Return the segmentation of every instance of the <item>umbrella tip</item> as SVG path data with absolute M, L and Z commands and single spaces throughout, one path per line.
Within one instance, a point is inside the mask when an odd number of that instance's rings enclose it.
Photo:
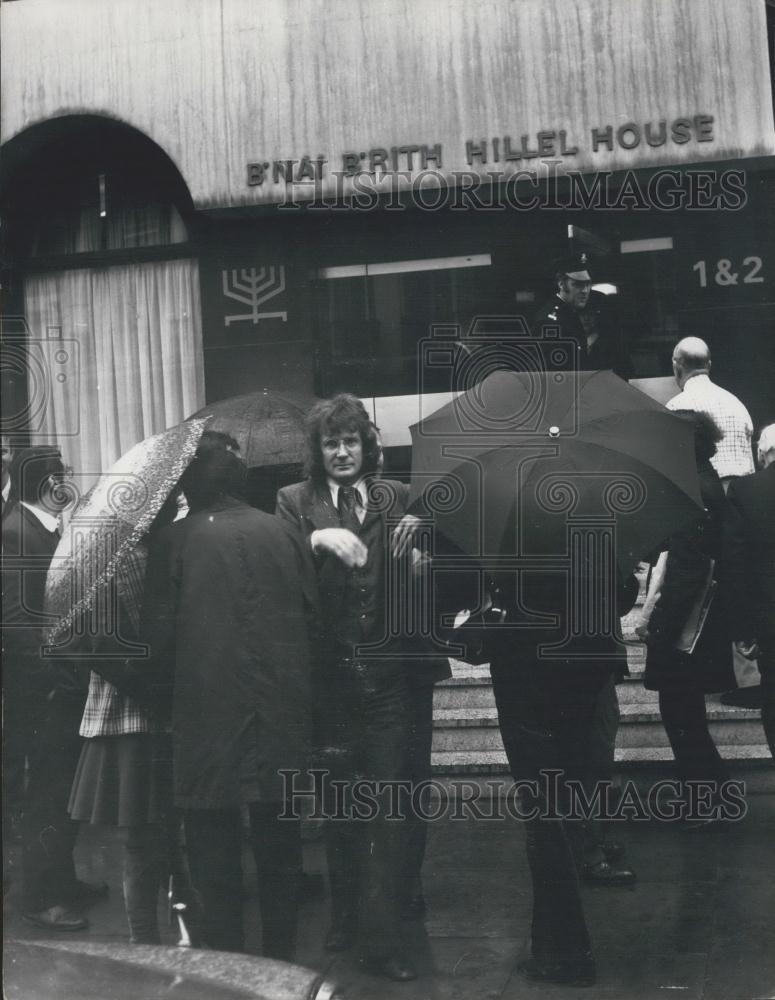
M 548 432 L 550 438 L 558 438 L 560 435 L 560 431 L 559 426 L 553 425 L 549 427 Z

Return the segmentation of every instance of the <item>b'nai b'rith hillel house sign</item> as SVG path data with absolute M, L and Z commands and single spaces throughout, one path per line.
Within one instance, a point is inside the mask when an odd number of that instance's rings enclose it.
M 456 165 L 473 170 L 491 167 L 503 169 L 535 167 L 535 161 L 564 162 L 578 156 L 581 147 L 567 129 L 543 129 L 531 134 L 465 140 L 462 146 L 453 156 Z M 714 141 L 714 117 L 706 113 L 668 120 L 660 119 L 640 124 L 632 121 L 616 126 L 609 124 L 591 129 L 586 139 L 590 153 L 636 150 L 674 145 L 680 147 L 692 143 L 710 143 Z M 438 171 L 445 169 L 445 150 L 442 143 L 409 143 L 342 153 L 338 167 L 340 177 Z M 313 184 L 322 182 L 330 165 L 327 157 L 320 154 L 251 162 L 247 163 L 247 185 L 255 188 L 267 182 L 273 184 Z

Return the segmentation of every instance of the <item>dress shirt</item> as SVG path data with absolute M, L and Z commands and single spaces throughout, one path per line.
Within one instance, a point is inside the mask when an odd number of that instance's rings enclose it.
M 60 522 L 58 518 L 41 508 L 27 503 L 20 500 L 21 505 L 32 513 L 46 530 L 50 532 L 60 534 Z
M 366 513 L 366 509 L 368 501 L 368 494 L 365 480 L 362 478 L 352 484 L 345 484 L 352 486 L 355 490 L 355 512 L 360 523 L 363 523 Z M 331 495 L 334 508 L 338 510 L 338 496 L 340 484 L 328 478 L 327 483 Z
M 707 412 L 715 421 L 723 433 L 723 438 L 717 445 L 717 451 L 710 461 L 721 479 L 752 474 L 754 470 L 751 442 L 753 430 L 752 420 L 745 406 L 736 396 L 712 382 L 707 374 L 703 372 L 689 377 L 682 391 L 665 404 L 669 410 L 690 410 Z

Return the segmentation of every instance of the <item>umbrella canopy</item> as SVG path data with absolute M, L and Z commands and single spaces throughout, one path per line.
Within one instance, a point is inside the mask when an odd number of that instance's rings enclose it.
M 629 568 L 702 509 L 694 451 L 694 431 L 691 422 L 675 414 L 608 371 L 572 373 L 498 371 L 413 426 L 412 501 L 424 496 L 438 530 L 465 553 L 495 566 L 499 556 L 541 556 L 565 551 L 569 522 L 614 526 L 616 551 L 621 569 Z
M 102 476 L 72 517 L 54 555 L 48 575 L 46 589 L 46 613 L 59 619 L 49 632 L 48 641 L 53 644 L 70 631 L 74 621 L 91 610 L 97 596 L 114 576 L 122 562 L 146 532 L 193 457 L 208 419 L 191 419 L 142 441 L 126 453 Z
M 305 414 L 313 400 L 293 400 L 265 389 L 261 391 L 233 397 L 210 404 L 194 414 L 194 418 L 211 417 L 207 430 L 219 431 L 231 434 L 239 443 L 242 458 L 249 467 L 267 467 L 301 463 L 305 449 Z

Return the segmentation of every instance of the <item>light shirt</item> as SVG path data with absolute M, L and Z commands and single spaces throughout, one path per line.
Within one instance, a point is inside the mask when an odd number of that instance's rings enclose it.
M 368 501 L 368 494 L 365 480 L 362 478 L 350 485 L 355 488 L 355 512 L 361 525 L 363 523 L 366 513 L 366 508 Z M 334 508 L 338 511 L 338 496 L 340 484 L 329 478 L 327 483 L 333 502 Z
M 41 508 L 36 506 L 31 505 L 23 501 L 19 501 L 21 505 L 35 515 L 35 516 L 44 528 L 50 532 L 60 533 L 60 523 L 58 518 Z
M 7 483 L 2 489 L 2 499 L 3 503 L 7 503 L 9 499 L 11 487 L 11 480 L 9 476 Z
M 716 454 L 710 459 L 720 478 L 745 476 L 755 472 L 751 445 L 753 429 L 752 420 L 748 411 L 741 401 L 733 394 L 712 382 L 705 372 L 690 376 L 682 391 L 666 403 L 668 410 L 690 410 L 707 412 L 715 421 L 723 433 L 723 439 L 718 442 Z

